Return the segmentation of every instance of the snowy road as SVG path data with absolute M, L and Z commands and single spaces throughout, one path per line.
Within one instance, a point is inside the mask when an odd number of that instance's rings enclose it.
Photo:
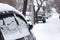
M 35 25 L 33 29 L 33 31 L 35 35 L 37 40 L 60 40 L 60 19 L 58 18 L 58 14 L 57 16 L 53 16 L 52 18 L 48 19 L 46 23 L 40 23 Z

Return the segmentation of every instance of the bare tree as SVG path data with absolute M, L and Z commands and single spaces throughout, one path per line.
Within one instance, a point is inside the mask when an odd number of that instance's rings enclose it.
M 60 0 L 54 0 L 55 6 L 56 9 L 59 14 L 59 19 L 60 17 Z
M 16 7 L 16 0 L 9 0 L 8 4 L 9 4 L 14 7 Z
M 51 8 L 54 7 L 55 3 L 54 5 L 54 0 L 47 0 L 46 5 L 46 9 L 49 14 L 51 12 Z
M 22 15 L 23 14 L 25 17 L 26 15 L 27 5 L 28 1 L 29 0 L 24 0 L 23 7 Z

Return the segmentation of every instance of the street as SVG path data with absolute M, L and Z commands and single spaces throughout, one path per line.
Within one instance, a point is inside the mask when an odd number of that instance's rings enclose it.
M 60 16 L 55 14 L 53 16 L 45 21 L 48 21 L 45 23 L 41 23 L 34 25 L 34 26 L 33 30 L 34 34 L 35 35 L 37 40 L 60 40 L 60 20 L 58 16 Z

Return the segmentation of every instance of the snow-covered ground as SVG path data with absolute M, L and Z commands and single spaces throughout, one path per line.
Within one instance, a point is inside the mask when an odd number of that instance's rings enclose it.
M 54 14 L 53 12 L 53 16 L 51 18 L 47 19 L 47 22 L 45 23 L 41 23 L 34 25 L 34 26 L 33 30 L 34 34 L 35 35 L 37 40 L 60 40 L 60 20 L 58 16 L 60 16 L 56 13 Z

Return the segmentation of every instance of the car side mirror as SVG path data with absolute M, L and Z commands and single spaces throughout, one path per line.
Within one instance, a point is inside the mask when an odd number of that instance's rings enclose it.
M 28 28 L 30 31 L 33 27 L 33 25 L 28 24 Z

